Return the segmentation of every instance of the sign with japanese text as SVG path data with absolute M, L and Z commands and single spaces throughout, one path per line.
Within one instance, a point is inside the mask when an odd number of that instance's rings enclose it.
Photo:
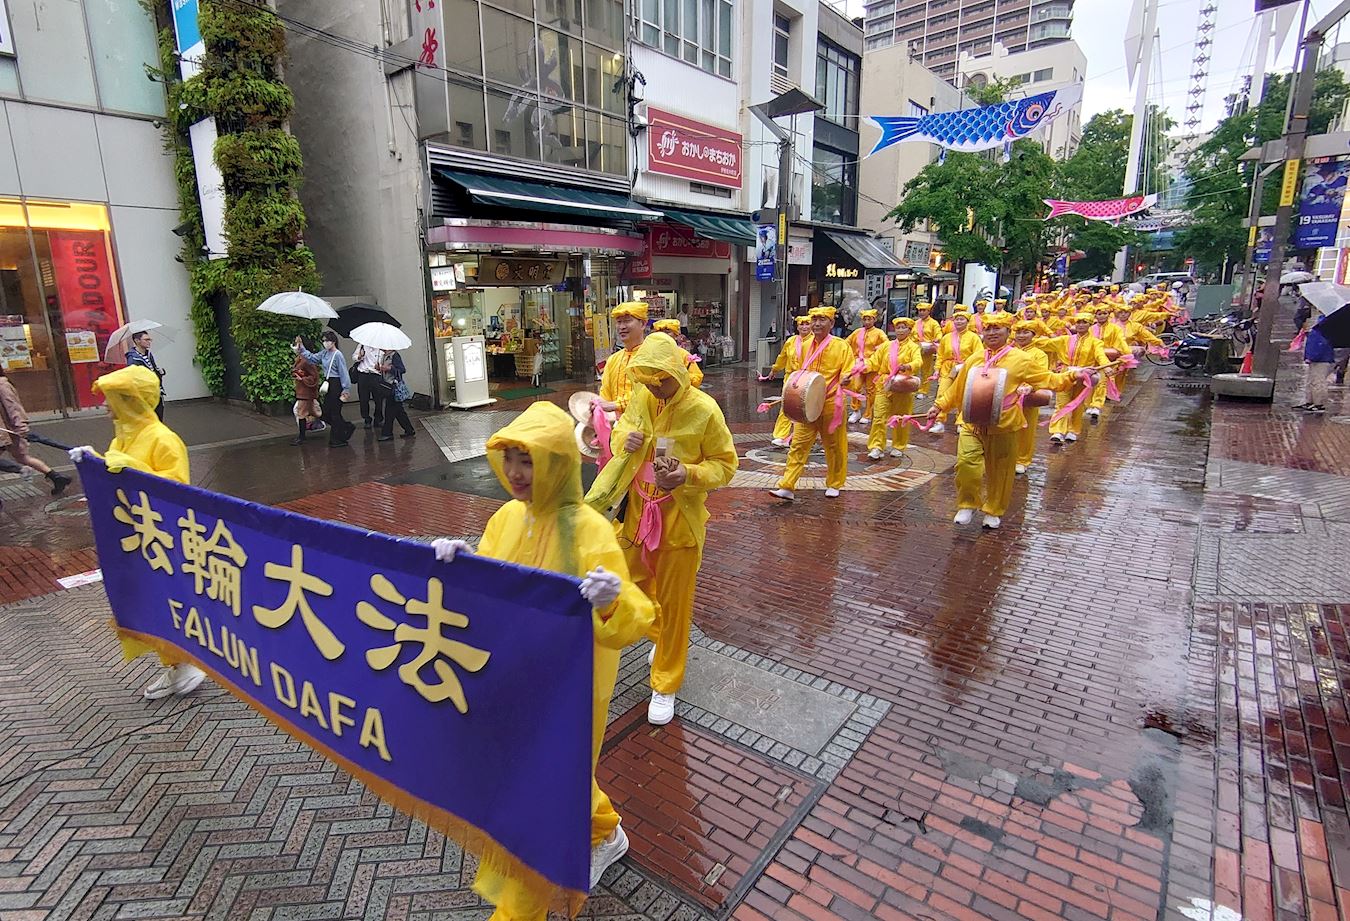
M 739 189 L 742 183 L 742 159 L 741 134 L 648 106 L 648 168 L 650 172 L 679 177 L 715 185 Z
M 270 721 L 337 763 L 391 803 L 473 848 L 485 835 L 553 885 L 585 893 L 589 884 L 593 627 L 591 610 L 580 596 L 575 579 L 468 555 L 440 564 L 428 546 L 263 506 L 130 470 L 112 473 L 96 458 L 78 463 L 116 631 L 179 661 L 190 660 Z
M 648 229 L 649 249 L 651 255 L 660 256 L 717 258 L 728 259 L 731 254 L 731 247 L 729 243 L 699 236 L 691 229 L 674 225 L 660 225 Z
M 1279 202 L 1280 207 L 1289 206 L 1293 204 L 1299 185 L 1299 172 L 1300 161 L 1296 159 L 1287 159 L 1285 165 L 1281 186 Z
M 566 276 L 566 260 L 546 259 L 505 258 L 485 256 L 480 259 L 477 280 L 478 286 L 543 286 L 560 284 Z

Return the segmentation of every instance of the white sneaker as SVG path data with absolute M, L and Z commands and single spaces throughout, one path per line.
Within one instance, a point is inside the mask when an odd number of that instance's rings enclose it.
M 1093 424 L 1096 424 L 1099 420 L 1101 414 L 1101 410 L 1097 408 L 1089 408 L 1086 412 L 1086 414 Z
M 1062 444 L 1064 441 L 1064 436 L 1059 433 L 1055 433 L 1050 436 L 1050 442 L 1053 444 Z
M 1078 441 L 1078 435 L 1074 433 L 1070 432 L 1071 433 L 1066 433 L 1064 437 L 1066 441 L 1072 443 Z
M 940 434 L 945 432 L 945 423 L 939 421 L 929 428 L 929 434 Z
M 848 421 L 851 424 L 855 424 L 859 421 L 860 417 L 860 412 L 854 411 L 849 414 Z
M 627 853 L 629 849 L 629 840 L 620 824 L 607 839 L 592 848 L 590 859 L 590 889 L 594 890 L 600 882 L 605 871 Z
M 840 495 L 840 491 L 835 488 L 827 488 L 824 493 L 825 497 L 830 498 L 836 498 Z
M 653 664 L 655 655 L 656 649 L 655 645 L 653 644 L 647 656 L 647 662 L 649 666 Z
M 986 514 L 983 519 L 982 526 L 986 529 L 998 529 L 1001 524 L 1001 518 L 998 516 Z
M 1022 464 L 1015 464 L 1015 474 L 1020 475 L 1025 474 L 1027 470 L 1027 466 Z
M 770 491 L 771 495 L 790 501 L 795 500 L 795 495 L 793 491 L 785 488 L 777 488 Z
M 880 459 L 884 456 L 882 450 L 878 448 L 879 449 L 873 449 L 868 452 L 868 458 L 874 460 Z
M 166 667 L 157 679 L 145 688 L 143 692 L 145 699 L 154 700 L 173 695 L 183 695 L 189 693 L 202 683 L 206 676 L 202 670 L 189 663 Z
M 904 456 L 904 450 L 897 448 L 891 448 L 889 452 L 889 456 L 893 458 L 899 458 Z
M 964 508 L 957 511 L 952 521 L 958 525 L 968 525 L 973 519 L 974 510 L 969 508 Z
M 668 695 L 653 691 L 648 710 L 648 722 L 653 725 L 666 725 L 673 719 L 676 699 L 675 695 Z
M 789 440 L 776 438 L 771 440 L 771 444 L 774 446 L 784 448 L 789 447 Z
M 867 417 L 864 417 L 859 420 L 860 424 L 865 426 L 871 424 L 871 419 Z

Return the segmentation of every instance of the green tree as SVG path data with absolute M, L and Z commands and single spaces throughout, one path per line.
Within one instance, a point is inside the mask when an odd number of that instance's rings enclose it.
M 948 153 L 944 160 L 930 163 L 905 185 L 900 203 L 888 214 L 906 233 L 925 223 L 942 238 L 945 254 L 959 262 L 973 261 L 995 266 L 1001 259 L 1001 253 L 991 242 L 996 238 L 1000 213 L 988 191 L 994 184 L 995 164 L 988 158 L 976 153 Z

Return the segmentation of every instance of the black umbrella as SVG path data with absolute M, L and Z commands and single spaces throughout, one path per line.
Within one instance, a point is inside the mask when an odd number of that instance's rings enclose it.
M 364 303 L 357 303 L 339 309 L 337 318 L 329 321 L 328 327 L 346 337 L 350 337 L 351 331 L 357 327 L 370 322 L 378 322 L 385 323 L 401 328 L 401 323 L 385 310 L 377 306 Z
M 1317 324 L 1317 328 L 1328 341 L 1333 348 L 1343 348 L 1350 347 L 1350 307 L 1343 306 L 1339 309 L 1327 315 Z

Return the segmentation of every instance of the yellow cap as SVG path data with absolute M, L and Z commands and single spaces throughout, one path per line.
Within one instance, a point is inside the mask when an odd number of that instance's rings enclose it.
M 653 330 L 662 332 L 677 333 L 680 331 L 680 325 L 678 319 L 666 318 L 655 321 L 653 325 Z
M 930 302 L 917 302 L 915 305 L 915 311 L 931 311 L 934 305 Z
M 1038 332 L 1037 326 L 1032 322 L 1023 320 L 1013 324 L 1013 332 L 1019 332 L 1024 330 L 1034 332 L 1032 333 Z
M 911 325 L 915 324 L 913 318 L 901 316 L 892 319 L 891 323 L 894 328 L 902 325 Z
M 804 315 L 800 315 L 795 318 L 796 324 L 799 326 L 809 324 L 811 319 L 809 315 L 805 314 Z
M 648 318 L 648 305 L 644 302 L 633 301 L 621 303 L 611 310 L 611 317 L 615 319 L 623 317 L 633 317 L 641 320 L 645 322 Z
M 1016 318 L 1011 314 L 1004 311 L 998 311 L 982 315 L 982 323 L 985 328 L 992 327 L 997 327 L 1010 328 L 1013 324 Z
M 1074 314 L 1071 319 L 1075 322 L 1086 322 L 1091 323 L 1095 318 L 1093 314 L 1083 311 L 1081 311 Z
M 860 318 L 870 318 L 875 319 L 878 315 L 878 310 L 869 308 L 860 311 L 859 314 Z
M 808 314 L 811 318 L 824 317 L 833 320 L 836 315 L 836 308 L 827 306 L 818 306 L 810 309 Z

